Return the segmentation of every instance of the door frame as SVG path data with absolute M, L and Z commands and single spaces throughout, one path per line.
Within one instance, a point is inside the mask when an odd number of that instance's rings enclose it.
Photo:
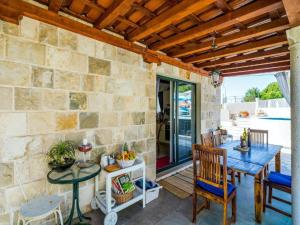
M 171 168 L 184 163 L 191 160 L 192 156 L 183 160 L 182 159 L 179 163 L 178 158 L 178 153 L 177 149 L 178 143 L 178 138 L 173 138 L 177 135 L 175 130 L 178 126 L 179 120 L 175 121 L 177 117 L 178 103 L 178 93 L 176 89 L 178 85 L 178 83 L 184 83 L 192 85 L 194 90 L 192 102 L 193 105 L 192 112 L 194 123 L 192 126 L 192 131 L 193 129 L 194 134 L 192 138 L 192 144 L 196 143 L 197 131 L 196 127 L 197 121 L 197 87 L 196 83 L 169 77 L 158 74 L 157 73 L 156 79 L 159 78 L 159 79 L 168 80 L 171 82 L 170 85 L 170 90 L 172 91 L 170 94 L 171 101 L 170 102 L 170 108 L 171 126 L 170 130 L 173 132 L 170 135 L 170 151 L 172 151 L 173 157 L 173 163 L 172 163 L 164 168 L 155 171 L 160 172 Z M 156 97 L 156 107 L 157 105 L 157 95 Z M 176 110 L 176 114 L 174 117 L 175 109 Z M 174 126 L 175 122 L 177 122 L 176 126 Z M 175 96 L 175 100 L 174 102 L 174 98 Z M 157 113 L 156 109 L 155 112 Z M 157 86 L 157 81 L 156 84 Z

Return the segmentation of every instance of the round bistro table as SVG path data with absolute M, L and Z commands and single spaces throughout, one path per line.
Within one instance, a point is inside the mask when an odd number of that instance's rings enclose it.
M 64 223 L 66 225 L 71 225 L 73 218 L 75 208 L 76 208 L 78 217 L 81 223 L 84 219 L 91 219 L 88 217 L 84 216 L 80 209 L 79 204 L 79 183 L 85 181 L 86 181 L 95 177 L 100 173 L 101 169 L 101 167 L 97 164 L 93 163 L 89 163 L 89 166 L 85 168 L 80 168 L 76 165 L 75 164 L 70 168 L 64 171 L 60 172 L 53 170 L 52 170 L 47 174 L 47 178 L 49 182 L 49 183 L 56 184 L 72 184 L 73 186 L 73 193 L 72 206 L 69 217 L 68 218 Z

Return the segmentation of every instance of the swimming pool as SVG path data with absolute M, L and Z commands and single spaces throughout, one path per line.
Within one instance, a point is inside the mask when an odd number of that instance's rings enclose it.
M 276 117 L 262 117 L 258 119 L 272 120 L 292 120 L 290 118 L 286 118 Z

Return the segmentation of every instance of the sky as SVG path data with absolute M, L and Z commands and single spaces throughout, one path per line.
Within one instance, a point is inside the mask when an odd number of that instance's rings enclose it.
M 225 95 L 228 97 L 235 96 L 242 97 L 249 88 L 257 87 L 258 89 L 263 90 L 269 83 L 274 82 L 277 80 L 274 76 L 275 73 L 271 73 L 269 74 L 262 74 L 247 76 L 241 76 L 224 78 L 224 80 L 222 86 L 222 97 L 225 97 Z

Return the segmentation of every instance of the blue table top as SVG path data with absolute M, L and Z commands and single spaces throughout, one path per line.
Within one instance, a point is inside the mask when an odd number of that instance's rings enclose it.
M 222 148 L 227 150 L 227 167 L 234 169 L 234 170 L 247 173 L 251 175 L 256 175 L 262 170 L 264 166 L 268 164 L 275 156 L 281 150 L 282 146 L 276 145 L 261 145 L 253 144 L 248 152 L 243 152 L 232 149 L 241 143 L 238 141 L 234 141 L 232 142 L 226 143 L 219 146 L 218 147 Z

